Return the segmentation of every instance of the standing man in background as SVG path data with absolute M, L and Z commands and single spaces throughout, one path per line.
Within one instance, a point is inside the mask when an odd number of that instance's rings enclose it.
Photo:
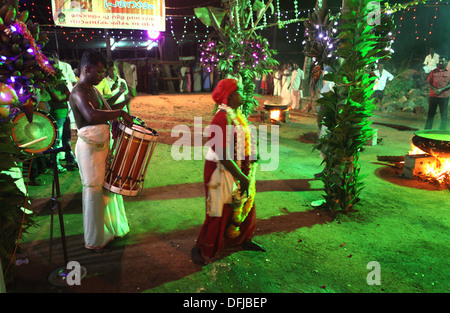
M 292 109 L 299 109 L 300 107 L 300 100 L 302 96 L 301 87 L 303 83 L 304 78 L 304 74 L 303 70 L 298 67 L 298 64 L 294 63 L 293 66 L 293 70 L 291 78 L 291 85 L 292 105 Z
M 446 130 L 447 128 L 448 105 L 450 93 L 450 72 L 448 68 L 448 56 L 440 56 L 437 69 L 432 70 L 427 80 L 430 88 L 429 102 L 429 106 L 425 128 L 426 129 L 432 129 L 435 115 L 436 115 L 437 107 L 439 107 L 440 114 L 441 120 L 439 130 Z
M 374 74 L 376 77 L 375 83 L 373 87 L 374 92 L 372 96 L 372 97 L 376 98 L 378 102 L 378 107 L 377 105 L 378 110 L 382 111 L 382 100 L 384 96 L 384 91 L 388 80 L 391 81 L 394 79 L 394 76 L 390 73 L 384 69 L 384 66 L 381 62 L 378 66 L 378 70 L 374 70 Z
M 429 74 L 430 72 L 436 68 L 439 61 L 439 55 L 436 53 L 435 53 L 433 48 L 430 48 L 429 53 L 426 57 L 423 64 L 424 65 L 423 67 L 425 74 Z

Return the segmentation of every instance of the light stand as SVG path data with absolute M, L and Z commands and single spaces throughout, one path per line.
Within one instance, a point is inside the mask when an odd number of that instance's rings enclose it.
M 53 233 L 54 209 L 57 208 L 59 217 L 62 244 L 65 266 L 55 269 L 48 277 L 48 281 L 53 285 L 62 287 L 68 285 L 66 279 L 70 271 L 66 266 L 69 262 L 67 253 L 65 231 L 63 217 L 59 179 L 57 163 L 57 153 L 64 151 L 70 151 L 70 146 L 63 146 L 63 147 L 46 151 L 41 154 L 51 154 L 51 157 L 53 165 L 53 173 L 52 196 L 51 220 L 49 256 L 49 263 L 51 264 L 52 255 Z M 79 278 L 80 282 L 87 272 L 85 268 L 81 266 L 79 273 L 80 277 Z

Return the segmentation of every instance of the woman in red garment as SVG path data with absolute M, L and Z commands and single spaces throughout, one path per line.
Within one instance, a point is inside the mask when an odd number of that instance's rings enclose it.
M 198 237 L 197 242 L 192 251 L 192 261 L 197 264 L 204 264 L 206 258 L 212 258 L 225 248 L 241 245 L 245 250 L 266 251 L 262 247 L 252 241 L 253 234 L 256 224 L 256 219 L 254 203 L 256 162 L 255 163 L 256 148 L 251 139 L 251 132 L 248 126 L 246 118 L 241 114 L 239 108 L 242 104 L 242 88 L 235 79 L 222 79 L 212 93 L 212 98 L 218 106 L 218 110 L 211 123 L 209 143 L 215 142 L 210 145 L 204 168 L 204 184 L 206 200 L 206 217 Z M 218 175 L 224 175 L 225 171 L 234 183 L 235 188 L 229 194 L 225 194 L 219 184 L 220 180 Z

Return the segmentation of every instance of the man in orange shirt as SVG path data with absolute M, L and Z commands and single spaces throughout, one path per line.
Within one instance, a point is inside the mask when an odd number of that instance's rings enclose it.
M 441 120 L 439 130 L 446 130 L 447 124 L 448 105 L 450 93 L 450 72 L 447 66 L 448 64 L 448 56 L 440 56 L 439 59 L 438 67 L 431 72 L 427 80 L 430 87 L 429 107 L 425 129 L 433 129 L 433 123 L 434 117 L 436 114 L 437 108 L 439 105 Z

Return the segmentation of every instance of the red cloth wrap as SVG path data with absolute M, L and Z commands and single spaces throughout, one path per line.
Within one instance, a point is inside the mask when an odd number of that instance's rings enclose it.
M 222 217 L 212 217 L 206 214 L 206 217 L 197 239 L 197 246 L 201 251 L 203 256 L 211 258 L 224 249 L 230 247 L 237 246 L 245 242 L 251 241 L 254 232 L 256 228 L 256 219 L 255 204 L 253 206 L 244 222 L 240 226 L 241 234 L 235 238 L 228 238 L 225 234 L 227 227 L 232 220 L 233 208 L 230 204 L 224 204 Z M 215 169 L 216 169 L 217 163 L 206 159 L 204 167 L 204 185 L 205 199 L 208 195 L 208 184 Z M 214 117 L 211 124 L 220 126 L 225 138 L 226 130 L 226 127 L 228 123 L 226 113 L 223 111 L 219 111 Z M 224 148 L 226 148 L 226 139 L 221 143 Z M 246 168 L 242 170 L 248 175 L 249 170 Z M 211 140 L 215 135 L 210 134 L 209 140 Z M 215 145 L 214 149 L 216 152 L 217 147 Z
M 216 103 L 220 105 L 221 104 L 228 104 L 228 98 L 232 93 L 238 89 L 238 81 L 234 79 L 224 79 L 220 81 L 219 81 L 212 94 L 212 97 L 215 102 Z

